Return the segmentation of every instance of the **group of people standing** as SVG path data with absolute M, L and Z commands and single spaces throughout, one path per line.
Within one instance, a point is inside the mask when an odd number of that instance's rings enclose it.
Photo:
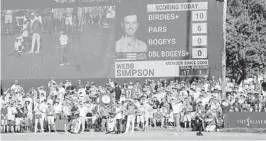
M 195 131 L 198 131 L 197 135 L 202 135 L 201 131 L 219 131 L 223 126 L 224 115 L 228 112 L 266 112 L 266 103 L 265 88 L 266 78 L 261 84 L 261 91 L 255 91 L 251 92 L 250 89 L 254 81 L 250 81 L 247 88 L 246 83 L 240 86 L 231 81 L 227 81 L 227 95 L 222 97 L 220 92 L 221 88 L 221 84 L 219 80 L 211 79 L 213 80 L 204 79 L 194 80 L 191 82 L 181 82 L 172 80 L 168 82 L 164 79 L 157 81 L 147 79 L 142 86 L 138 81 L 134 84 L 131 82 L 126 82 L 121 86 L 109 79 L 105 86 L 99 86 L 98 88 L 94 82 L 87 82 L 83 85 L 80 80 L 75 85 L 67 80 L 58 84 L 52 77 L 48 84 L 49 91 L 46 92 L 44 87 L 37 88 L 37 91 L 33 88 L 26 94 L 18 82 L 5 91 L 1 99 L 3 104 L 1 115 L 3 132 L 15 131 L 18 132 L 23 130 L 28 131 L 41 132 L 45 131 L 58 130 L 58 125 L 55 121 L 65 120 L 64 125 L 65 132 L 82 133 L 88 128 L 97 131 L 109 133 L 133 133 L 140 130 L 144 131 L 158 126 L 164 128 L 175 127 L 175 135 L 180 135 L 184 132 L 183 128 L 190 128 Z M 127 95 L 130 90 L 134 96 Z M 40 123 L 40 128 L 37 124 Z
M 39 53 L 41 48 L 41 44 L 43 33 L 53 34 L 57 36 L 59 35 L 60 40 L 62 32 L 69 36 L 69 35 L 78 31 L 83 31 L 84 26 L 87 25 L 97 24 L 101 27 L 109 27 L 115 17 L 115 6 L 103 6 L 101 7 L 86 7 L 64 8 L 53 8 L 42 9 L 12 10 L 6 10 L 2 11 L 2 18 L 5 23 L 3 24 L 4 30 L 3 31 L 8 34 L 11 33 L 16 33 L 16 38 L 14 44 L 14 51 L 21 53 L 21 52 L 32 53 Z M 61 60 L 61 65 L 69 62 L 62 63 Z M 65 46 L 63 43 L 61 46 Z

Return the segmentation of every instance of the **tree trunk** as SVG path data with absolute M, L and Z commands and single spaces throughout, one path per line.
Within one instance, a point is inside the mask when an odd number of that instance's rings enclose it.
M 244 74 L 243 76 L 242 74 L 241 76 L 237 82 L 238 85 L 242 84 L 241 83 L 245 78 Z

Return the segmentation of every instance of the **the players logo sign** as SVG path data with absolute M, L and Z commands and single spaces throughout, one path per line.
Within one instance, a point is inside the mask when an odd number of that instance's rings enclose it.
M 226 113 L 224 121 L 225 123 L 225 127 L 228 128 L 266 128 L 266 113 L 260 112 L 233 112 L 231 113 Z

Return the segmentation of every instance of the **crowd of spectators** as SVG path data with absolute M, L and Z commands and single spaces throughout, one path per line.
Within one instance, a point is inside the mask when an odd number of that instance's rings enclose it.
M 57 130 L 56 120 L 65 119 L 69 122 L 64 125 L 64 130 L 67 134 L 69 130 L 73 133 L 83 132 L 88 129 L 92 129 L 102 132 L 111 132 L 108 119 L 114 119 L 115 129 L 113 130 L 117 133 L 132 133 L 139 130 L 145 130 L 158 127 L 162 128 L 177 127 L 179 133 L 183 132 L 183 128 L 190 128 L 193 130 L 199 130 L 197 126 L 197 121 L 199 118 L 202 124 L 201 130 L 208 131 L 219 131 L 223 126 L 224 115 L 228 112 L 266 112 L 266 79 L 256 77 L 244 80 L 240 85 L 235 83 L 235 81 L 228 78 L 226 88 L 226 96 L 221 96 L 221 79 L 212 77 L 209 81 L 207 78 L 199 79 L 195 79 L 189 82 L 174 80 L 161 79 L 157 81 L 148 79 L 141 85 L 138 81 L 134 82 L 126 82 L 121 86 L 109 79 L 105 86 L 98 86 L 93 82 L 86 82 L 83 84 L 79 79 L 74 85 L 68 80 L 58 83 L 52 77 L 47 86 L 49 90 L 45 91 L 46 87 L 42 86 L 35 89 L 32 87 L 27 93 L 17 80 L 10 88 L 6 88 L 1 98 L 1 133 L 14 132 L 42 132 L 46 131 Z M 101 95 L 110 95 L 110 101 L 101 102 Z M 176 119 L 176 113 L 181 115 Z M 40 123 L 40 128 L 37 124 Z

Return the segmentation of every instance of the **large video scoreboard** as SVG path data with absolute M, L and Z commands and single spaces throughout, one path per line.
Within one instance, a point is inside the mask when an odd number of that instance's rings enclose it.
M 191 0 L 172 0 L 168 2 L 160 0 L 147 0 L 146 3 L 140 2 L 132 2 L 129 4 L 121 3 L 117 5 L 117 13 L 126 13 L 126 10 L 130 10 L 130 7 L 137 7 L 137 18 L 138 27 L 136 37 L 135 35 L 136 40 L 144 42 L 147 46 L 147 50 L 137 51 L 131 50 L 120 52 L 116 52 L 115 73 L 115 78 L 130 77 L 173 77 L 204 76 L 208 75 L 208 0 L 200 0 L 191 2 Z M 125 18 L 132 16 L 132 12 L 128 14 L 121 15 L 120 22 L 117 18 L 118 25 L 125 22 Z M 125 39 L 123 33 L 121 37 L 117 39 Z M 138 48 L 137 45 L 131 48 Z M 124 27 L 120 30 L 126 30 Z
M 57 79 L 95 79 L 114 78 L 118 81 L 127 79 L 132 80 L 141 80 L 145 78 L 161 78 L 159 77 L 170 78 L 177 77 L 182 78 L 191 77 L 218 76 L 221 72 L 221 60 L 220 53 L 222 45 L 222 4 L 214 0 L 2 0 L 2 21 L 1 50 L 1 68 L 2 80 L 9 80 L 13 79 L 22 80 L 27 80 L 46 79 L 53 77 Z M 13 20 L 12 26 L 13 34 L 8 34 L 4 33 L 8 27 L 5 23 L 10 16 L 11 12 L 14 19 L 21 19 L 21 17 L 31 15 L 38 13 L 43 16 L 43 28 L 54 34 L 48 34 L 45 30 L 40 34 L 41 38 L 40 44 L 41 48 L 39 53 L 27 53 L 32 47 L 32 34 L 29 34 L 27 46 L 25 51 L 20 53 L 14 52 L 14 44 L 17 34 L 21 34 L 20 29 L 22 26 L 16 22 L 22 20 Z M 73 21 L 73 30 L 68 35 L 70 40 L 68 42 L 68 54 L 69 65 L 60 63 L 60 38 L 56 30 L 54 25 L 58 24 L 54 18 L 59 16 L 61 20 L 59 24 L 59 29 L 66 32 L 66 22 L 63 21 L 70 18 L 65 17 L 69 11 L 72 11 Z

